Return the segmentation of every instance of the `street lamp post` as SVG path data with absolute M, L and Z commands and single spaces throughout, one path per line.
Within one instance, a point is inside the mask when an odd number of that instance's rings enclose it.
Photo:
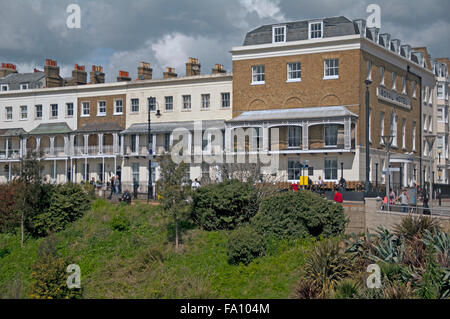
M 149 203 L 151 197 L 153 200 L 153 191 L 152 170 L 152 165 L 153 149 L 151 131 L 151 115 L 153 98 L 149 96 L 148 101 L 148 131 L 147 135 L 148 141 L 148 157 L 149 155 L 148 170 L 149 173 L 148 182 L 147 203 Z M 156 116 L 159 117 L 161 116 L 160 111 L 158 106 L 156 113 Z M 155 108 L 157 103 L 155 100 Z
M 430 182 L 430 197 L 429 204 L 431 214 L 432 212 L 433 189 L 433 185 L 434 177 L 433 175 L 433 180 L 430 178 L 432 178 L 432 174 L 431 174 L 433 167 L 433 160 L 432 151 L 433 145 L 436 139 L 436 135 L 426 135 L 425 138 L 429 147 L 430 167 L 430 172 L 429 176 Z
M 377 197 L 378 195 L 378 167 L 379 163 L 377 163 L 375 164 L 376 168 L 376 172 L 374 173 L 376 173 L 375 180 L 376 178 L 375 182 L 375 185 L 377 193 Z
M 369 107 L 370 99 L 369 86 L 370 86 L 372 82 L 369 78 L 365 80 L 366 88 L 366 120 L 366 126 L 365 147 L 366 155 L 365 153 L 366 159 L 366 168 L 365 189 L 365 196 L 367 196 L 370 189 L 370 162 L 369 151 L 370 153 L 369 144 L 369 133 L 370 135 L 369 128 L 370 130 L 369 115 L 370 110 Z
M 393 141 L 393 136 L 391 135 L 385 135 L 381 137 L 386 147 L 387 157 L 386 163 L 387 171 L 387 175 L 386 182 L 387 180 L 386 190 L 386 194 L 388 209 L 389 212 L 390 210 L 390 161 L 390 151 L 391 145 Z

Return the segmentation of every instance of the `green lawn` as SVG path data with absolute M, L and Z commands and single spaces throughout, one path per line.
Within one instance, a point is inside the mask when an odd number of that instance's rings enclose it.
M 81 267 L 81 281 L 84 298 L 287 298 L 291 294 L 292 288 L 299 279 L 299 274 L 306 256 L 314 245 L 314 240 L 283 241 L 273 242 L 268 249 L 268 254 L 246 266 L 232 266 L 227 263 L 226 248 L 228 232 L 224 231 L 205 232 L 193 227 L 187 223 L 183 223 L 182 244 L 179 252 L 175 253 L 173 242 L 173 226 L 170 219 L 165 217 L 160 207 L 149 207 L 143 203 L 132 206 L 114 206 L 102 200 L 94 202 L 91 210 L 80 220 L 71 225 L 68 229 L 56 235 L 58 251 Z M 27 297 L 31 267 L 37 257 L 37 249 L 42 239 L 28 239 L 24 248 L 20 248 L 20 237 L 0 234 L 0 250 L 6 251 L 0 259 L 0 297 Z M 111 226 L 112 221 L 123 226 L 124 230 L 118 231 Z

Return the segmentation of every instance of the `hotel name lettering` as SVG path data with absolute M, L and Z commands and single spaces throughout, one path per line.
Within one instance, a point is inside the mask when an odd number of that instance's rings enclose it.
M 377 95 L 378 99 L 386 101 L 407 109 L 410 110 L 411 108 L 411 102 L 410 98 L 406 96 L 387 89 L 383 87 L 377 87 Z

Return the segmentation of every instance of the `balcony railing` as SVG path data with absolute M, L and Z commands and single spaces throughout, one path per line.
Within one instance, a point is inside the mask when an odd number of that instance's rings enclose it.
M 9 149 L 8 151 L 8 155 L 5 153 L 7 153 L 6 150 L 0 150 L 0 159 L 19 159 L 20 157 L 20 150 L 18 149 Z

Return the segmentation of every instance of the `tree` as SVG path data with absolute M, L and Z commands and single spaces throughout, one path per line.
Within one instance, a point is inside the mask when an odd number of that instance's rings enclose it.
M 174 163 L 169 155 L 165 155 L 158 158 L 158 160 L 160 167 L 160 177 L 156 184 L 156 188 L 162 205 L 165 211 L 174 218 L 175 232 L 175 243 L 176 249 L 178 252 L 179 242 L 178 216 L 183 207 L 187 206 L 187 199 L 191 192 L 190 185 L 184 182 L 188 167 L 183 161 L 179 164 Z
M 26 224 L 30 219 L 31 216 L 36 213 L 36 208 L 40 207 L 45 204 L 41 195 L 42 189 L 42 166 L 35 153 L 31 153 L 21 160 L 19 169 L 17 182 L 22 184 L 22 191 L 19 195 L 16 204 L 16 212 L 20 214 L 21 236 L 21 245 L 23 248 L 24 240 L 24 232 Z

